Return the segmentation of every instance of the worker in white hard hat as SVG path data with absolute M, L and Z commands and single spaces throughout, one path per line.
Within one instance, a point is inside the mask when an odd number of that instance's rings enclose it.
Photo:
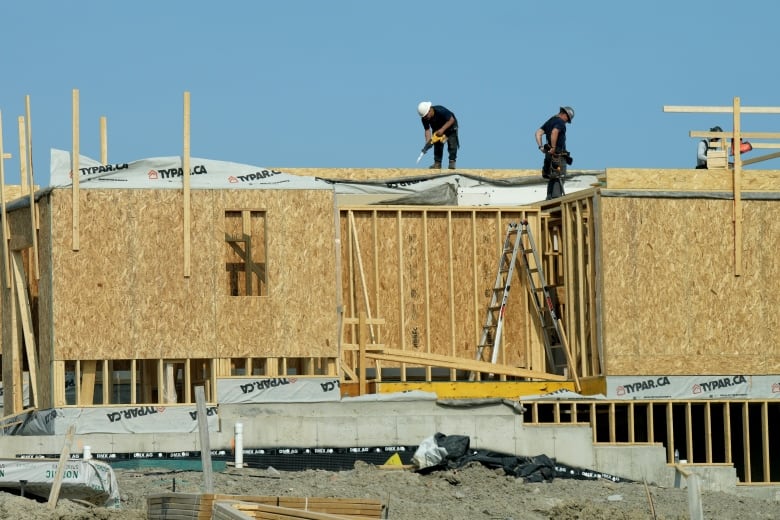
M 421 119 L 422 124 L 425 131 L 425 142 L 428 143 L 434 134 L 439 137 L 446 136 L 446 140 L 449 158 L 448 169 L 456 169 L 457 152 L 459 148 L 458 127 L 458 123 L 454 113 L 443 106 L 439 105 L 434 105 L 429 101 L 423 101 L 418 104 L 417 111 Z M 444 142 L 438 141 L 433 144 L 434 158 L 434 163 L 429 167 L 432 169 L 440 169 L 442 165 L 444 146 Z
M 544 161 L 542 171 L 543 178 L 549 179 L 547 189 L 547 200 L 563 196 L 563 182 L 566 172 L 566 166 L 572 164 L 572 159 L 566 147 L 566 124 L 572 122 L 574 115 L 574 109 L 569 106 L 561 106 L 558 113 L 547 120 L 535 133 L 535 137 L 538 148 L 544 155 Z M 544 136 L 546 143 L 541 142 Z

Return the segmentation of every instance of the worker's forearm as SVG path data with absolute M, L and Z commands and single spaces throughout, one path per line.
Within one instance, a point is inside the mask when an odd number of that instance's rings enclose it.
M 552 150 L 555 151 L 557 146 L 557 143 L 559 132 L 557 129 L 553 129 L 550 136 L 550 143 L 549 143 Z
M 445 132 L 453 125 L 455 121 L 454 117 L 452 117 L 435 133 L 438 135 L 444 135 Z

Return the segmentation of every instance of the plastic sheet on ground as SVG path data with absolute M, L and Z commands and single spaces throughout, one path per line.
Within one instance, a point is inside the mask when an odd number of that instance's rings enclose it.
M 613 475 L 582 468 L 574 467 L 559 463 L 544 454 L 528 457 L 511 455 L 485 450 L 470 450 L 470 439 L 466 436 L 454 435 L 448 436 L 441 433 L 437 433 L 421 443 L 412 460 L 422 473 L 428 473 L 438 470 L 448 470 L 460 468 L 474 461 L 491 468 L 501 468 L 508 475 L 523 479 L 527 482 L 549 482 L 557 478 L 567 478 L 583 480 L 596 480 L 603 479 L 615 482 L 632 482 L 627 479 Z
M 110 465 L 91 459 L 89 460 L 69 460 L 65 464 L 60 487 L 59 498 L 84 500 L 99 506 L 117 508 L 120 504 L 120 497 L 116 477 Z M 57 473 L 59 460 L 51 459 L 0 459 L 0 489 L 12 489 L 23 491 L 25 496 L 33 495 L 43 498 L 48 498 Z

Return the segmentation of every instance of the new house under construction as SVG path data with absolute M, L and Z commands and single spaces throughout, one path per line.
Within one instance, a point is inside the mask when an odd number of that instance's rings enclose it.
M 663 107 L 668 112 L 714 111 L 734 114 L 732 131 L 690 131 L 691 138 L 715 138 L 708 169 L 617 169 L 569 173 L 582 184 L 561 198 L 544 201 L 544 181 L 536 170 L 460 170 L 436 176 L 421 170 L 264 168 L 189 157 L 188 98 L 185 94 L 184 154 L 120 163 L 80 156 L 76 134 L 72 151 L 52 150 L 50 186 L 38 190 L 27 158 L 22 160 L 22 186 L 3 186 L 2 323 L 2 375 L 5 427 L 22 424 L 24 415 L 58 409 L 66 417 L 78 410 L 82 431 L 108 432 L 124 418 L 153 414 L 157 406 L 192 408 L 198 386 L 217 411 L 225 404 L 338 401 L 346 397 L 424 390 L 446 399 L 504 398 L 522 402 L 525 427 L 590 426 L 594 445 L 662 445 L 669 464 L 678 456 L 691 464 L 733 467 L 741 484 L 780 484 L 780 263 L 776 259 L 780 222 L 780 170 L 743 167 L 779 157 L 780 134 L 740 129 L 741 113 L 780 114 L 778 107 L 720 107 Z M 750 160 L 729 143 L 752 142 Z M 20 139 L 19 157 L 28 156 L 30 144 Z M 91 424 L 88 410 L 100 410 Z

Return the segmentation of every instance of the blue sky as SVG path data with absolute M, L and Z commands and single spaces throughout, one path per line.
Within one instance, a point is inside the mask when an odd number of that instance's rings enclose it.
M 663 113 L 663 105 L 727 106 L 738 96 L 744 106 L 780 106 L 776 52 L 780 47 L 780 1 L 599 1 L 565 0 L 550 2 L 453 0 L 434 4 L 410 0 L 252 1 L 68 1 L 21 0 L 4 2 L 0 31 L 2 79 L 0 89 L 4 149 L 15 157 L 5 161 L 6 183 L 19 182 L 17 117 L 25 113 L 25 95 L 31 98 L 35 183 L 48 185 L 49 148 L 71 149 L 71 92 L 79 89 L 81 154 L 99 159 L 99 117 L 107 117 L 109 162 L 182 154 L 183 92 L 191 92 L 191 155 L 198 157 L 280 168 L 306 167 L 414 168 L 424 136 L 415 108 L 424 99 L 453 109 L 460 122 L 459 168 L 539 169 L 542 158 L 534 143 L 533 132 L 563 104 L 575 107 L 576 116 L 567 133 L 575 169 L 603 169 L 607 167 L 682 168 L 694 166 L 696 140 L 689 137 L 689 130 L 705 130 L 717 124 L 731 130 L 731 115 Z M 743 115 L 742 131 L 780 131 L 780 115 Z M 778 168 L 776 159 L 758 167 Z M 420 165 L 430 164 L 430 152 Z

